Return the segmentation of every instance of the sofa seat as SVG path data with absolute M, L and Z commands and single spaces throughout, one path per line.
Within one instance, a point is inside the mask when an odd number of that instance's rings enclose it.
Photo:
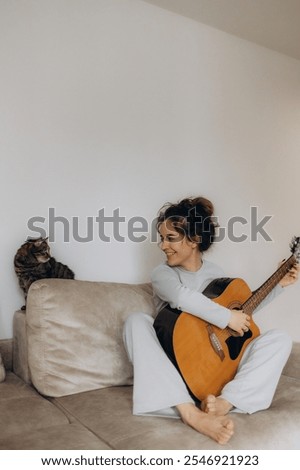
M 237 431 L 227 445 L 222 446 L 187 427 L 178 419 L 141 416 L 132 416 L 132 386 L 113 387 L 56 398 L 41 397 L 32 387 L 27 385 L 14 374 L 9 372 L 4 383 L 0 383 L 0 409 L 2 426 L 0 432 L 0 450 L 28 449 L 109 450 L 177 449 L 230 450 L 236 449 L 253 450 L 281 449 L 285 450 L 300 449 L 300 405 L 299 401 L 300 391 L 300 380 L 295 378 L 282 375 L 273 403 L 270 409 L 252 415 L 232 414 Z
M 128 360 L 122 339 L 123 323 L 130 313 L 139 312 L 154 314 L 151 286 L 69 280 L 49 279 L 37 281 L 30 288 L 26 312 L 16 312 L 14 320 L 14 370 L 24 381 L 18 381 L 16 377 L 8 374 L 7 381 L 0 385 L 0 399 L 8 401 L 3 406 L 5 421 L 3 429 L 8 429 L 10 434 L 0 434 L 0 449 L 117 449 L 121 450 L 158 449 L 264 450 L 279 449 L 285 450 L 300 449 L 300 343 L 295 343 L 289 360 L 284 370 L 271 408 L 251 415 L 232 413 L 237 430 L 227 445 L 221 446 L 183 424 L 180 419 L 132 415 L 132 367 Z
M 0 384 L 0 414 L 1 418 L 0 437 L 0 450 L 23 449 L 108 449 L 109 447 L 86 428 L 77 421 L 73 421 L 56 406 L 48 400 L 43 397 L 32 388 L 26 384 L 12 372 L 7 372 L 5 381 Z

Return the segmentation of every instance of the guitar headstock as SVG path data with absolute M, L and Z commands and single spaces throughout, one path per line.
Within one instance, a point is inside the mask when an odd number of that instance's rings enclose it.
M 290 247 L 291 251 L 296 259 L 297 263 L 300 261 L 300 237 L 298 237 L 294 236 L 290 244 Z

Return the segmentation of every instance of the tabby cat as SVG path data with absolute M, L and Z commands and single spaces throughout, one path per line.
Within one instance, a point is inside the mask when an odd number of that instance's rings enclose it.
M 68 266 L 56 261 L 54 257 L 51 256 L 48 241 L 47 243 L 48 238 L 43 238 L 41 237 L 36 239 L 28 238 L 26 242 L 18 249 L 14 259 L 14 265 L 20 286 L 24 292 L 25 296 L 25 304 L 22 308 L 22 310 L 26 310 L 26 303 L 28 291 L 31 284 L 38 279 L 53 278 L 74 279 L 74 273 Z

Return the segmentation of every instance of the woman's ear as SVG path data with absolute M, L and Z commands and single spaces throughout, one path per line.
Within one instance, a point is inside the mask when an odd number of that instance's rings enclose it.
M 195 235 L 193 238 L 193 242 L 197 245 L 195 246 L 199 246 L 200 242 L 201 244 L 202 239 L 201 235 Z
M 198 248 L 199 244 L 201 240 L 201 237 L 197 235 L 196 235 L 192 238 L 194 239 L 188 239 L 189 243 L 192 248 Z

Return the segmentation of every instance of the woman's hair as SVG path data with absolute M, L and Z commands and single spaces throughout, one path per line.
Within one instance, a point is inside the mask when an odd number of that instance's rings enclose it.
M 186 198 L 177 203 L 178 204 L 167 203 L 160 209 L 156 224 L 158 232 L 162 222 L 169 221 L 177 232 L 185 236 L 190 240 L 198 243 L 199 250 L 202 252 L 207 250 L 213 242 L 215 237 L 215 233 L 217 225 L 214 221 L 213 215 L 214 209 L 212 202 L 203 197 L 198 197 L 194 198 Z

